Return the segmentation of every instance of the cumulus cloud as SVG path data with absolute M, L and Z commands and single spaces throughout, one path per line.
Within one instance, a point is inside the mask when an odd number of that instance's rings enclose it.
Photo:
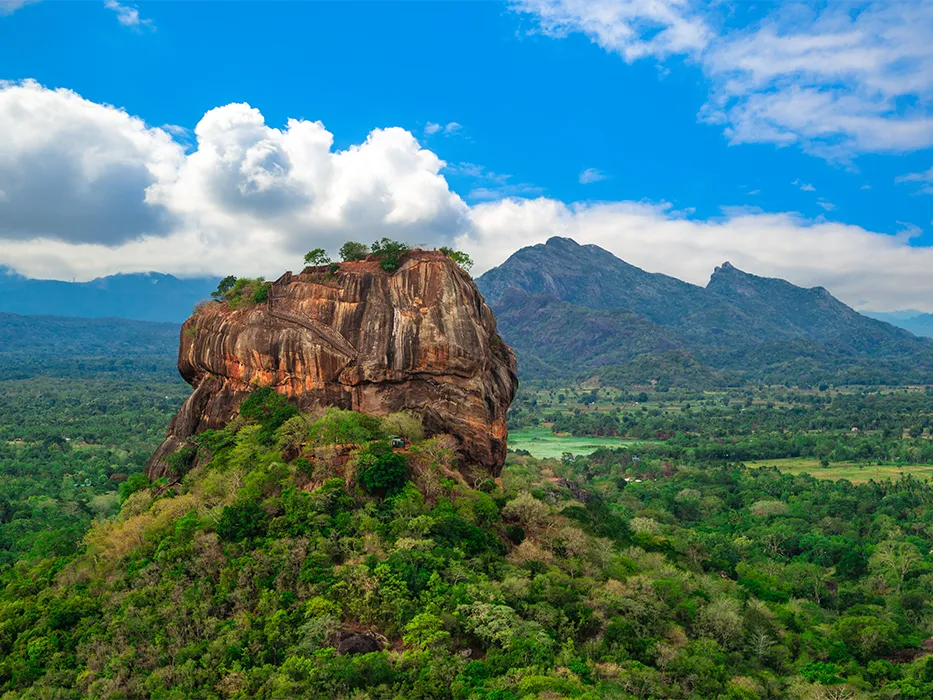
M 857 6 L 837 1 L 815 6 L 799 3 L 775 6 L 760 20 L 740 29 L 725 29 L 726 4 L 687 0 L 523 0 L 515 4 L 516 10 L 533 16 L 544 33 L 558 38 L 572 32 L 584 34 L 605 50 L 619 54 L 627 63 L 643 58 L 665 59 L 676 54 L 700 65 L 710 81 L 710 96 L 699 114 L 704 121 L 722 125 L 731 143 L 769 142 L 781 145 L 797 144 L 809 152 L 830 159 L 845 160 L 860 152 L 897 152 L 933 146 L 933 0 L 877 0 Z
M 170 214 L 150 197 L 152 186 L 174 174 L 185 159 L 183 149 L 163 130 L 150 128 L 141 120 L 112 107 L 89 102 L 70 90 L 48 90 L 29 80 L 20 84 L 0 83 L 0 145 L 0 188 L 5 195 L 0 203 L 0 237 L 10 240 L 45 238 L 81 242 L 112 244 L 141 235 L 166 233 Z
M 598 182 L 606 179 L 607 175 L 595 168 L 585 168 L 579 175 L 578 180 L 580 184 L 588 184 Z
M 806 183 L 801 183 L 799 178 L 791 183 L 793 185 L 798 187 L 802 191 L 814 192 L 816 188 L 812 184 Z
M 363 143 L 339 152 L 332 149 L 333 137 L 320 122 L 289 120 L 284 130 L 267 126 L 260 112 L 244 104 L 231 104 L 207 112 L 194 130 L 196 144 L 189 154 L 166 130 L 152 127 L 114 107 L 92 103 L 67 90 L 48 90 L 33 82 L 0 86 L 0 132 L 11 136 L 0 141 L 0 189 L 6 194 L 0 204 L 0 261 L 33 276 L 85 278 L 104 273 L 153 269 L 193 274 L 228 271 L 240 274 L 282 270 L 311 247 L 335 249 L 347 238 L 368 241 L 384 235 L 417 242 L 449 240 L 465 226 L 467 207 L 440 173 L 445 163 L 420 145 L 412 134 L 400 128 L 375 129 Z
M 885 235 L 854 226 L 753 209 L 729 209 L 716 219 L 696 220 L 692 211 L 646 202 L 565 203 L 549 198 L 505 197 L 511 178 L 468 162 L 449 167 L 405 129 L 374 129 L 362 143 L 334 151 L 332 134 L 319 122 L 290 120 L 281 129 L 268 125 L 259 111 L 245 104 L 226 105 L 207 112 L 194 129 L 192 148 L 184 149 L 166 128 L 155 128 L 115 107 L 92 103 L 67 90 L 47 90 L 34 82 L 0 86 L 0 133 L 11 135 L 0 143 L 0 262 L 30 276 L 85 279 L 111 273 L 155 270 L 184 275 L 275 275 L 298 266 L 305 251 L 320 246 L 334 253 L 345 240 L 370 241 L 385 236 L 427 246 L 456 245 L 474 256 L 477 274 L 504 261 L 516 249 L 560 234 L 603 246 L 633 264 L 703 285 L 714 266 L 728 260 L 754 274 L 783 277 L 803 286 L 824 285 L 849 304 L 870 309 L 917 308 L 933 312 L 933 249 L 909 246 L 920 230 L 906 223 L 897 235 Z M 469 205 L 449 187 L 444 172 L 470 177 L 489 189 L 490 199 Z

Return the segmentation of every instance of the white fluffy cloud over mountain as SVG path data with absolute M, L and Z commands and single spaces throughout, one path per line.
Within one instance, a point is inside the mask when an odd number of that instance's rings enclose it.
M 319 122 L 291 120 L 281 129 L 267 125 L 259 111 L 244 104 L 223 105 L 206 113 L 194 130 L 195 144 L 188 149 L 171 135 L 176 129 L 152 127 L 119 109 L 87 101 L 72 92 L 26 83 L 0 85 L 0 170 L 0 263 L 29 276 L 84 279 L 111 273 L 155 270 L 184 275 L 225 274 L 276 276 L 299 265 L 303 252 L 319 246 L 334 252 L 344 240 L 371 241 L 385 236 L 431 247 L 454 243 L 474 255 L 477 273 L 499 263 L 518 248 L 559 234 L 605 247 L 631 263 L 703 284 L 713 267 L 726 259 L 755 274 L 784 277 L 801 285 L 823 285 L 851 304 L 877 309 L 912 307 L 933 310 L 933 249 L 909 247 L 907 234 L 892 236 L 825 221 L 808 221 L 792 214 L 726 211 L 720 219 L 700 221 L 662 204 L 623 202 L 568 204 L 546 198 L 509 198 L 468 206 L 441 174 L 445 163 L 404 128 L 374 129 L 362 144 L 334 151 L 332 134 Z

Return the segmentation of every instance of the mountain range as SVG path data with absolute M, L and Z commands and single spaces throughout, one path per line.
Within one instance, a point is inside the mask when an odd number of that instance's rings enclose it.
M 72 282 L 32 279 L 18 274 L 8 268 L 0 266 L 0 312 L 99 318 L 115 317 L 145 321 L 181 323 L 189 316 L 195 303 L 206 298 L 217 287 L 218 279 L 205 277 L 185 279 L 155 272 L 114 275 L 95 279 L 88 282 Z
M 705 288 L 635 267 L 594 245 L 581 245 L 570 239 L 555 237 L 544 243 L 519 250 L 500 266 L 485 273 L 475 281 L 498 317 L 500 334 L 518 351 L 520 374 L 524 379 L 588 374 L 623 383 L 642 383 L 652 380 L 660 384 L 760 382 L 806 385 L 854 383 L 933 383 L 933 340 L 920 338 L 903 329 L 856 312 L 821 287 L 801 288 L 783 280 L 749 275 L 726 262 L 715 269 Z
M 905 329 L 918 336 L 933 337 L 933 314 L 920 312 L 915 310 L 902 310 L 904 311 L 886 312 L 865 312 L 866 315 L 876 319 L 884 321 Z

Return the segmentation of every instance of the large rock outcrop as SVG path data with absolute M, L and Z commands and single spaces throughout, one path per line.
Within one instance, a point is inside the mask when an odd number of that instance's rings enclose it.
M 512 350 L 497 336 L 495 318 L 471 279 L 439 251 L 408 252 L 396 273 L 386 273 L 375 260 L 343 263 L 336 272 L 308 271 L 298 275 L 286 273 L 270 287 L 269 302 L 232 311 L 226 303 L 210 302 L 194 313 L 182 326 L 178 365 L 181 376 L 195 388 L 170 424 L 167 439 L 149 460 L 148 471 L 153 479 L 167 474 L 165 458 L 180 448 L 190 436 L 210 428 L 221 428 L 237 411 L 239 403 L 254 387 L 269 386 L 289 397 L 303 410 L 329 405 L 378 415 L 408 409 L 420 416 L 429 434 L 449 433 L 457 439 L 464 465 L 498 475 L 506 455 L 506 412 L 517 388 L 516 363 Z

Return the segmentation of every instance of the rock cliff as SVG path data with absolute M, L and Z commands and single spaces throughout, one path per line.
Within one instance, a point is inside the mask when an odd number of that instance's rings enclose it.
M 152 479 L 168 473 L 164 458 L 178 450 L 189 437 L 206 429 L 222 427 L 236 412 L 240 402 L 254 387 L 269 386 L 292 399 L 303 410 L 329 405 L 378 415 L 408 409 L 420 415 L 429 434 L 448 433 L 457 438 L 464 466 L 475 466 L 497 476 L 506 453 L 506 413 L 517 387 L 515 356 L 497 334 L 495 317 L 470 278 L 440 252 L 415 250 L 407 254 L 394 274 L 383 271 L 375 260 L 343 263 L 335 273 L 311 268 L 296 276 L 288 272 L 272 285 L 267 303 L 234 310 L 225 302 L 210 302 L 194 313 L 182 326 L 178 365 L 181 376 L 195 388 L 169 426 L 167 438 L 146 466 Z

